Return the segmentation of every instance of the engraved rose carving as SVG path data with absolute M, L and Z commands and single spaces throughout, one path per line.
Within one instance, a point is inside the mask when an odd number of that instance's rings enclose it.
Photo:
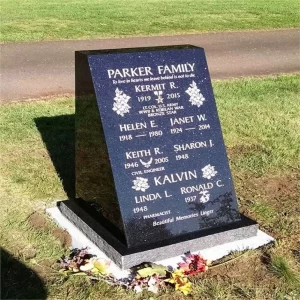
M 148 183 L 148 179 L 140 177 L 136 177 L 136 178 L 137 179 L 133 180 L 133 184 L 132 189 L 136 189 L 134 190 L 139 191 L 146 192 L 144 191 L 150 187 Z
M 127 95 L 122 91 L 116 87 L 115 94 L 116 95 L 114 99 L 113 110 L 114 111 L 119 115 L 124 116 L 124 114 L 129 113 L 129 109 L 131 108 L 128 103 L 128 102 L 131 97 Z
M 210 179 L 215 176 L 218 172 L 216 171 L 214 166 L 212 166 L 209 164 L 207 165 L 203 168 L 202 169 L 203 174 L 202 177 L 205 178 Z
M 190 97 L 189 103 L 190 101 L 192 105 L 197 105 L 195 106 L 200 107 L 202 105 L 205 100 L 204 96 L 200 93 L 200 89 L 198 88 L 196 83 L 193 81 L 189 88 L 186 91 L 186 92 Z

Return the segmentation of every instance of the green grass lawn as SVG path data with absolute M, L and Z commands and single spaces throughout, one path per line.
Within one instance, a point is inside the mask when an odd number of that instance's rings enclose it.
M 214 82 L 214 89 L 226 144 L 241 211 L 259 222 L 260 228 L 278 239 L 275 246 L 248 252 L 233 262 L 210 270 L 206 273 L 191 278 L 193 285 L 192 295 L 187 298 L 178 292 L 168 289 L 156 297 L 145 291 L 141 296 L 106 284 L 102 282 L 93 284 L 81 277 L 65 278 L 57 272 L 56 260 L 62 255 L 69 244 L 68 239 L 45 214 L 45 208 L 53 206 L 57 199 L 66 199 L 67 195 L 64 189 L 72 179 L 74 174 L 71 170 L 73 162 L 74 99 L 68 98 L 45 101 L 13 104 L 0 106 L 0 180 L 1 210 L 0 219 L 3 272 L 2 298 L 23 299 L 44 298 L 47 293 L 49 299 L 141 299 L 188 299 L 300 299 L 299 277 L 300 265 L 300 212 L 299 208 L 300 180 L 299 126 L 300 106 L 299 87 L 300 75 L 288 75 L 276 77 L 237 80 Z M 30 270 L 34 270 L 41 279 L 35 276 Z M 63 174 L 63 183 L 57 174 Z
M 1 40 L 5 42 L 54 40 L 67 39 L 79 39 L 113 37 L 157 35 L 219 31 L 249 30 L 283 28 L 290 28 L 299 26 L 299 15 L 300 5 L 298 0 L 274 0 L 270 1 L 254 0 L 250 1 L 228 0 L 187 0 L 183 1 L 175 0 L 151 0 L 142 2 L 137 0 L 120 0 L 116 1 L 104 0 L 54 0 L 50 1 L 44 0 L 2 0 L 0 13 L 1 19 Z

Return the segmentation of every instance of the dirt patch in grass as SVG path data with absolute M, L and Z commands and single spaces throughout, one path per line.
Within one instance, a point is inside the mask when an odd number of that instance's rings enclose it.
M 48 226 L 46 218 L 41 214 L 37 212 L 35 212 L 29 216 L 28 219 L 29 225 L 34 229 L 48 229 Z
M 28 217 L 28 222 L 30 227 L 36 230 L 41 230 L 50 231 L 50 232 L 54 237 L 60 241 L 60 243 L 63 248 L 67 248 L 71 247 L 72 243 L 72 239 L 70 235 L 67 231 L 60 228 L 57 228 L 51 229 L 48 224 L 47 220 L 42 214 L 38 212 L 35 212 Z
M 225 278 L 229 278 L 238 287 L 242 287 L 249 286 L 262 288 L 263 287 L 270 287 L 276 285 L 278 279 L 271 274 L 268 269 L 268 265 L 262 262 L 264 255 L 263 250 L 259 251 L 255 251 L 247 253 L 241 257 L 227 264 L 217 267 L 211 269 L 208 274 L 210 276 L 220 276 L 225 279 Z
M 280 177 L 262 180 L 262 181 L 257 184 L 263 187 L 266 193 L 267 194 L 276 198 L 290 197 L 294 198 L 299 192 L 298 188 L 298 183 L 296 178 L 291 178 L 290 176 L 288 177 Z
M 285 244 L 287 248 L 295 249 L 300 236 L 300 208 L 299 204 L 300 186 L 300 171 L 294 169 L 294 172 L 285 174 L 267 175 L 259 178 L 255 178 L 242 174 L 236 177 L 237 194 L 239 195 L 242 211 L 251 218 L 255 220 L 260 224 L 260 228 Z
M 237 157 L 242 156 L 248 155 L 254 153 L 261 153 L 268 154 L 268 151 L 260 144 L 239 144 L 232 147 L 227 148 L 227 153 L 230 159 L 233 159 Z
M 69 233 L 63 229 L 57 228 L 52 231 L 53 236 L 57 238 L 60 242 L 63 248 L 68 248 L 72 246 L 72 239 Z
M 262 265 L 260 264 L 261 260 L 261 253 L 253 253 L 253 255 L 248 255 L 249 257 L 246 256 L 238 258 L 232 262 L 230 262 L 227 264 L 215 267 L 210 270 L 211 275 L 216 275 L 228 277 L 234 277 L 235 279 L 239 279 L 243 280 L 243 277 L 251 278 L 253 280 L 262 280 L 267 273 L 267 269 Z M 256 278 L 257 275 L 260 278 Z M 258 269 L 259 266 L 259 271 Z
M 267 199 L 269 204 L 275 205 L 275 208 L 279 208 L 278 206 L 279 204 L 281 209 L 285 201 L 283 200 L 298 200 L 300 193 L 300 170 L 296 172 L 278 176 L 267 177 L 267 176 L 262 177 L 258 178 L 252 178 L 248 176 L 240 176 L 236 177 L 237 181 L 237 186 L 239 190 L 239 194 L 241 198 L 245 198 L 250 200 L 256 198 Z M 299 206 L 296 206 L 292 209 L 299 209 Z M 291 204 L 289 201 L 289 207 Z
M 300 208 L 298 204 L 299 197 L 300 193 L 300 171 L 297 173 L 291 173 L 283 176 L 279 176 L 267 178 L 257 178 L 253 179 L 252 184 L 248 186 L 254 191 L 256 198 L 258 197 L 265 199 L 264 202 L 271 206 L 278 212 L 285 214 L 293 214 L 296 212 L 300 213 Z

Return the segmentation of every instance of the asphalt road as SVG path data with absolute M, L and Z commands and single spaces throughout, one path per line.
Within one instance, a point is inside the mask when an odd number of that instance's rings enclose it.
M 95 40 L 62 41 L 52 42 L 12 43 L 0 44 L 1 62 L 1 93 L 0 102 L 5 102 L 58 95 L 74 94 L 74 50 L 106 49 L 166 45 L 191 44 L 205 48 L 210 72 L 212 79 L 219 79 L 249 76 L 259 76 L 282 73 L 300 72 L 300 29 L 289 29 L 287 30 L 257 31 L 197 34 L 193 35 L 185 35 L 154 37 L 126 38 Z

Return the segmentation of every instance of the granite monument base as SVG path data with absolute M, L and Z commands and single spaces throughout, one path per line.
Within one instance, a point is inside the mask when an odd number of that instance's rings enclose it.
M 258 231 L 258 223 L 241 214 L 241 221 L 217 228 L 205 230 L 197 233 L 189 234 L 151 245 L 147 245 L 128 249 L 125 244 L 119 241 L 116 237 L 78 205 L 75 201 L 71 200 L 57 202 L 58 208 L 65 217 L 79 229 L 117 265 L 122 269 L 127 269 L 145 262 L 157 261 L 183 254 L 189 251 L 193 252 L 223 244 L 256 236 Z

